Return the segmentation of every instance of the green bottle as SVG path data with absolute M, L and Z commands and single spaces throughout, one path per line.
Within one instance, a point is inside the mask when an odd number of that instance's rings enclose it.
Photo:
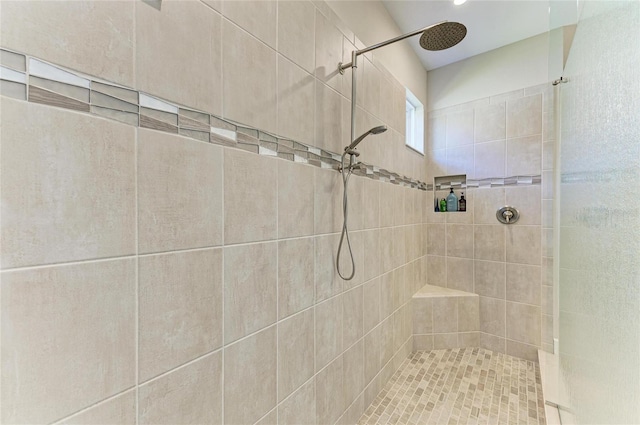
M 440 212 L 446 212 L 447 210 L 447 203 L 445 198 L 441 198 L 443 199 L 440 202 Z

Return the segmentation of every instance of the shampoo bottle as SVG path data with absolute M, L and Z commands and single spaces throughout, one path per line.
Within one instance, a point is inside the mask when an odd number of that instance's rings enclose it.
M 453 212 L 458 210 L 458 199 L 456 195 L 454 193 L 453 188 L 451 188 L 450 192 L 446 199 L 446 205 L 447 211 Z
M 461 193 L 461 196 L 458 202 L 459 203 L 459 207 L 458 210 L 461 211 L 466 211 L 466 200 L 464 196 L 464 193 Z
M 447 203 L 445 199 L 446 198 L 442 198 L 442 200 L 440 202 L 440 212 L 446 212 L 447 210 Z

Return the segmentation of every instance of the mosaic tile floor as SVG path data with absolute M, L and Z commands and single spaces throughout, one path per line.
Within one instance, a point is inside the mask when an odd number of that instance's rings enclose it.
M 528 424 L 545 425 L 545 421 L 539 365 L 533 362 L 479 348 L 462 348 L 445 350 L 419 351 L 412 354 L 394 375 L 359 420 L 359 425 L 380 424 L 424 425 L 429 424 Z

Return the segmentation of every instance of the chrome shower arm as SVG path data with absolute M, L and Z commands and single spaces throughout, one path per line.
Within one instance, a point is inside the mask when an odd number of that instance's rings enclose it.
M 346 69 L 352 67 L 357 67 L 357 62 L 354 60 L 356 56 L 363 54 L 394 43 L 419 34 L 424 32 L 427 30 L 447 22 L 449 22 L 445 20 L 411 32 L 393 38 L 359 50 L 354 51 L 352 54 L 352 61 L 346 64 L 339 63 L 339 71 L 342 75 Z

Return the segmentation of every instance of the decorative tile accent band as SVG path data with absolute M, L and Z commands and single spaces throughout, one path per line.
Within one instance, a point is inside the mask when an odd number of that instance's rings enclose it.
M 317 167 L 339 170 L 341 155 L 286 138 L 281 137 L 188 107 L 183 107 L 139 91 L 67 70 L 32 57 L 0 48 L 0 94 L 17 99 L 88 113 L 134 126 L 177 134 L 204 142 L 241 149 L 261 155 L 278 157 L 295 162 L 306 163 Z M 360 163 L 360 167 L 353 173 L 361 176 L 419 190 L 428 190 L 429 185 L 416 179 L 385 170 L 371 164 Z
M 463 189 L 500 187 L 507 186 L 516 186 L 541 184 L 542 179 L 540 175 L 524 175 L 522 176 L 501 177 L 480 179 L 468 179 L 464 181 L 438 182 L 435 186 L 435 191 L 446 190 L 452 188 Z M 427 184 L 427 190 L 432 190 L 435 185 Z

